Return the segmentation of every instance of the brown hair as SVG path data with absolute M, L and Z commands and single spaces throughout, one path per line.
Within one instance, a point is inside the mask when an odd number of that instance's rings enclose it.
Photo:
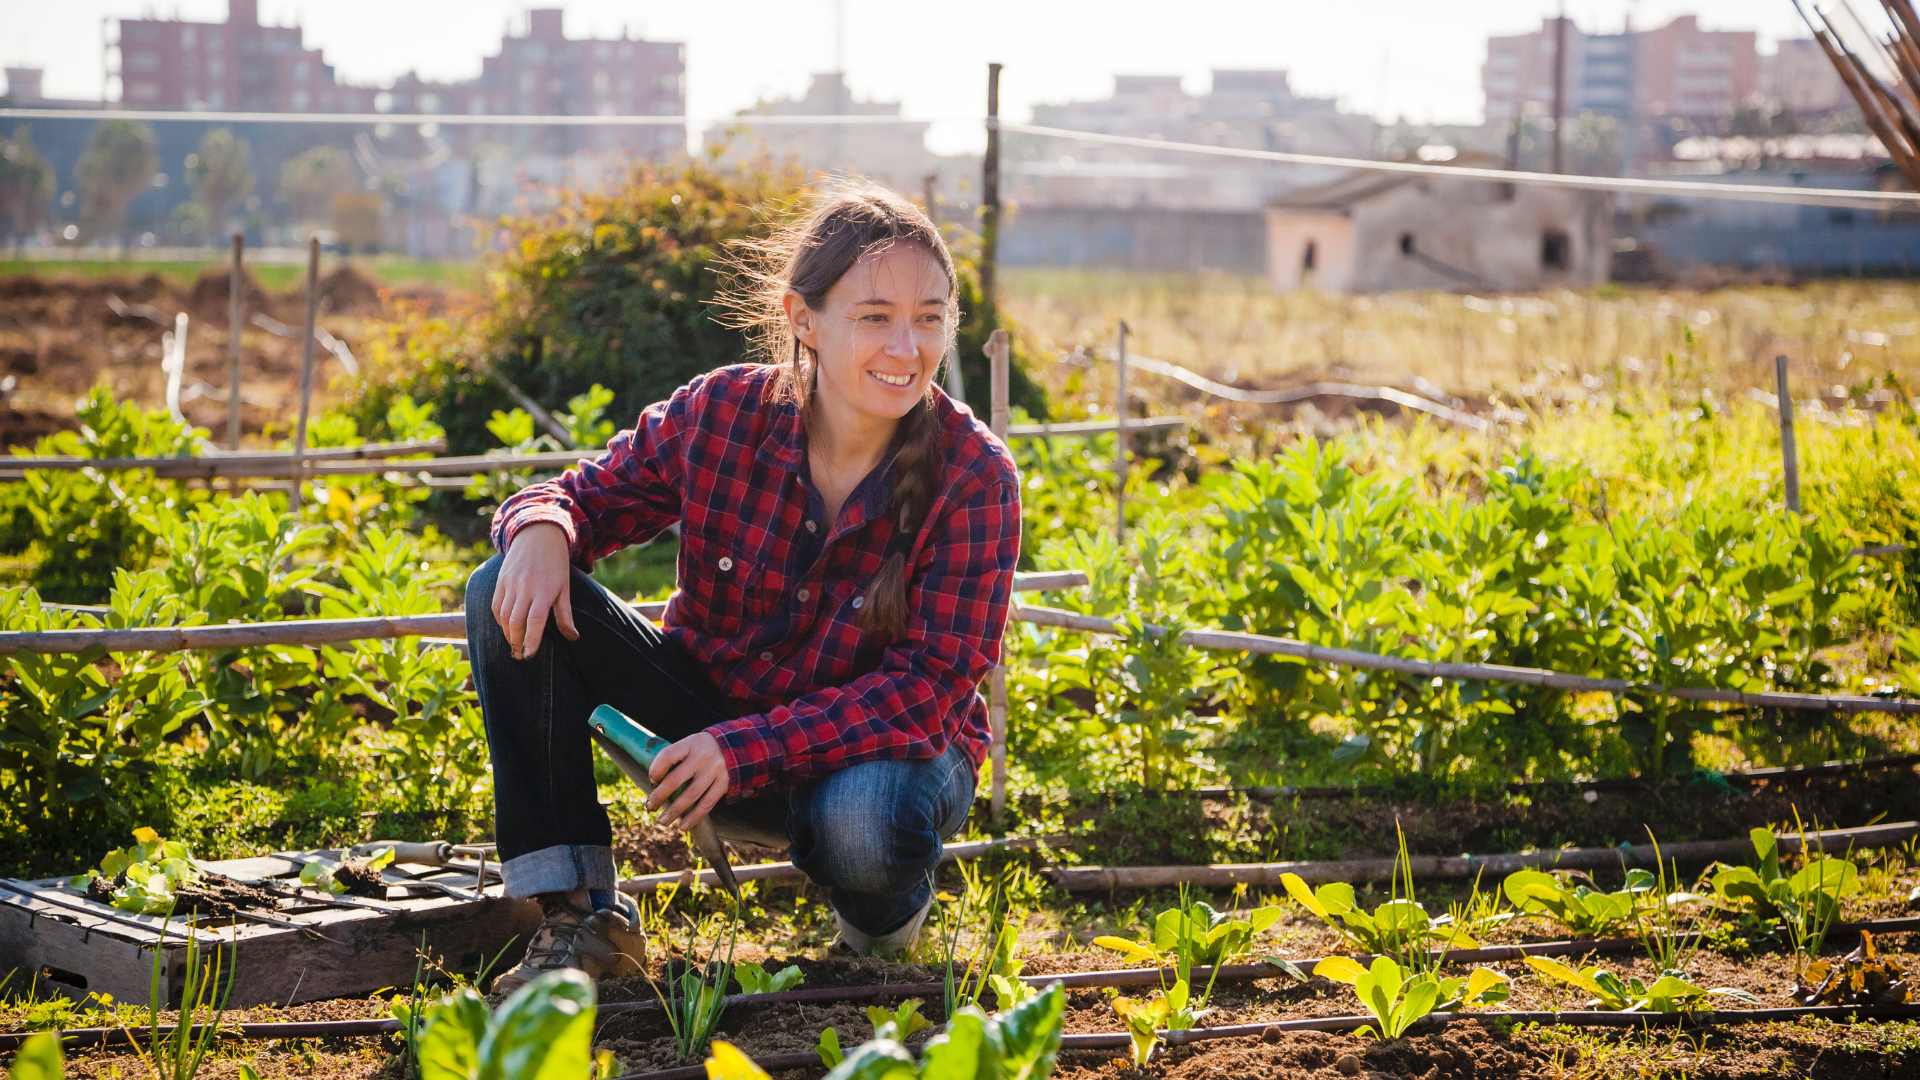
M 879 185 L 842 181 L 816 193 L 804 215 L 774 228 L 768 236 L 735 243 L 729 263 L 739 285 L 721 296 L 725 323 L 748 333 L 755 354 L 780 368 L 769 388 L 769 399 L 796 404 L 804 422 L 812 416 L 816 356 L 795 338 L 783 305 L 788 290 L 797 293 L 813 310 L 823 310 L 829 290 L 862 258 L 902 243 L 918 245 L 939 261 L 948 281 L 947 350 L 950 355 L 958 320 L 955 267 L 950 251 L 933 222 L 914 203 Z M 939 428 L 933 401 L 938 392 L 930 383 L 925 397 L 901 419 L 889 472 L 891 495 L 888 511 L 899 531 L 867 592 L 858 622 L 863 631 L 885 638 L 899 637 L 906 623 L 907 552 L 931 508 L 940 476 Z

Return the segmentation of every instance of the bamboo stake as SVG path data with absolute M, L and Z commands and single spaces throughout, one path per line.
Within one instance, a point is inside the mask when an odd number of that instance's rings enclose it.
M 1278 887 L 1284 874 L 1293 873 L 1309 884 L 1386 879 L 1396 874 L 1397 859 L 1384 857 L 1350 860 L 1205 865 L 1201 866 L 1055 867 L 1042 872 L 1067 891 L 1086 892 L 1136 888 L 1253 886 Z M 1477 856 L 1410 855 L 1407 864 L 1421 878 L 1471 878 L 1477 875 L 1502 876 L 1521 869 L 1568 869 L 1591 870 L 1654 865 L 1656 847 L 1650 845 L 1565 849 Z M 1808 848 L 1830 851 L 1896 846 L 1920 833 L 1920 820 L 1805 834 Z M 1749 855 L 1752 849 L 1749 837 L 1735 839 L 1668 843 L 1658 847 L 1660 859 L 1691 864 Z M 1780 850 L 1791 854 L 1802 849 L 1799 833 L 1778 834 Z
M 244 234 L 236 229 L 231 238 L 231 260 L 229 282 L 229 383 L 227 405 L 226 443 L 229 449 L 238 450 L 240 443 L 241 342 L 244 323 L 242 295 L 244 276 L 243 260 Z
M 1920 714 L 1920 701 L 1852 695 L 1825 695 L 1783 692 L 1747 692 L 1708 688 L 1675 687 L 1577 675 L 1530 667 L 1418 660 L 1310 644 L 1293 639 L 1241 632 L 1190 630 L 1179 635 L 1183 643 L 1199 648 L 1296 657 L 1329 665 L 1396 672 L 1428 679 L 1464 679 L 1521 684 L 1581 692 L 1630 693 L 1767 708 L 1837 712 L 1880 711 L 1896 714 Z M 1015 605 L 1014 618 L 1040 625 L 1118 635 L 1119 629 L 1110 619 L 1054 609 Z M 1166 628 L 1148 625 L 1150 632 L 1166 634 Z
M 181 388 L 186 358 L 186 346 L 189 327 L 189 315 L 183 311 L 176 314 L 173 329 L 163 335 L 163 349 L 162 368 L 165 378 L 164 401 L 170 417 L 178 423 L 185 423 L 180 404 Z
M 0 479 L 19 479 L 26 471 L 74 471 L 88 469 L 104 471 L 147 470 L 162 478 L 210 478 L 228 475 L 248 476 L 247 469 L 291 463 L 292 451 L 266 451 L 237 454 L 213 448 L 201 456 L 152 458 L 89 458 L 73 456 L 34 457 L 30 456 L 0 457 Z M 359 444 L 355 446 L 309 449 L 306 455 L 308 462 L 381 459 L 417 454 L 433 454 L 446 450 L 444 439 Z
M 997 825 L 1004 820 L 1006 793 L 1006 753 L 1008 708 L 1004 658 L 989 674 L 990 755 L 992 766 L 990 797 L 990 820 Z M 990 372 L 990 427 L 994 434 L 1004 440 L 1008 432 L 1010 385 L 1010 342 L 1006 329 L 994 329 L 986 346 Z M 998 65 L 994 65 L 994 84 L 997 88 Z
M 709 886 L 717 886 L 719 880 L 712 870 L 689 868 L 685 870 L 651 874 L 622 880 L 616 885 L 621 891 L 635 895 L 645 895 L 660 887 L 686 884 L 696 881 Z M 1006 837 L 946 845 L 942 853 L 942 862 L 983 857 L 997 851 L 1024 851 L 1056 838 Z M 738 881 L 790 882 L 804 879 L 807 875 L 792 863 L 783 861 L 732 867 Z
M 1920 45 L 1920 12 L 1917 12 L 1911 0 L 1882 0 L 1883 5 L 1894 19 L 1904 28 L 1907 39 Z M 1915 93 L 1920 93 L 1920 87 L 1913 87 Z
M 988 64 L 986 143 L 982 166 L 981 252 L 980 275 L 984 306 L 997 314 L 997 246 L 1001 213 L 1000 194 L 1000 170 L 1001 136 L 999 120 L 999 84 L 1003 65 L 994 61 Z
M 1798 514 L 1801 508 L 1799 485 L 1799 475 L 1792 400 L 1788 381 L 1788 357 L 1783 354 L 1776 356 L 1776 375 L 1781 447 L 1786 507 L 1790 513 Z
M 1128 402 L 1127 371 L 1128 366 L 1127 343 L 1130 328 L 1123 319 L 1119 324 L 1116 345 L 1116 425 L 1115 429 L 1116 447 L 1115 471 L 1116 483 L 1116 539 L 1124 543 L 1125 531 L 1125 486 L 1128 470 L 1128 439 L 1127 434 Z
M 1870 130 L 1882 143 L 1889 155 L 1908 177 L 1911 184 L 1920 188 L 1920 163 L 1909 150 L 1901 133 L 1882 107 L 1877 95 L 1860 80 L 1852 55 L 1845 47 L 1814 22 L 1797 0 L 1793 0 L 1796 8 L 1855 100 Z
M 21 653 L 78 653 L 93 649 L 108 652 L 164 652 L 271 645 L 322 645 L 358 640 L 415 637 L 455 639 L 464 645 L 466 628 L 463 611 L 407 616 L 374 616 L 345 619 L 314 619 L 193 626 L 76 629 L 0 633 L 0 656 Z M 1039 591 L 1086 586 L 1088 578 L 1077 571 L 1015 574 L 1014 592 Z M 666 603 L 652 602 L 633 606 L 647 618 L 658 620 L 664 615 Z
M 303 338 L 299 409 L 291 462 L 294 487 L 290 493 L 290 507 L 297 513 L 300 505 L 302 484 L 304 479 L 307 430 L 311 404 L 314 340 L 318 309 L 318 269 L 320 254 L 319 238 L 310 236 L 306 284 L 306 318 Z

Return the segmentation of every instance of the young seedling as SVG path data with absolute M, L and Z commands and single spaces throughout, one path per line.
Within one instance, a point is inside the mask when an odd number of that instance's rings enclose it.
M 836 1032 L 831 1039 L 823 1032 L 819 1047 L 824 1065 L 831 1059 L 827 1080 L 1043 1080 L 1051 1074 L 1061 1041 L 1066 995 L 1057 983 L 1014 1009 L 991 1018 L 974 1006 L 966 1006 L 951 1017 L 945 1031 L 928 1041 L 918 1062 L 904 1044 L 905 1035 L 890 1022 L 881 1022 L 873 1039 L 842 1054 Z M 767 1074 L 736 1048 L 717 1040 L 706 1063 L 708 1080 L 766 1080 Z
M 1677 863 L 1669 864 L 1663 859 L 1658 841 L 1649 827 L 1648 834 L 1653 848 L 1657 871 L 1650 902 L 1641 908 L 1638 917 L 1640 937 L 1644 950 L 1657 969 L 1664 974 L 1684 976 L 1693 956 L 1699 950 L 1702 934 L 1687 924 L 1684 908 L 1703 899 L 1699 894 L 1677 890 L 1678 876 Z
M 741 992 L 746 995 L 778 993 L 800 986 L 804 981 L 804 974 L 797 965 L 789 965 L 770 975 L 760 962 L 745 962 L 734 965 L 732 975 Z
M 1576 875 L 1561 876 L 1533 869 L 1522 869 L 1509 874 L 1503 881 L 1502 890 L 1520 916 L 1549 916 L 1577 936 L 1599 936 L 1634 922 L 1639 903 L 1657 884 L 1656 875 L 1644 869 L 1636 868 L 1627 872 L 1623 888 L 1613 892 L 1602 892 L 1576 880 Z
M 1713 874 L 1713 887 L 1717 897 L 1758 921 L 1778 924 L 1784 931 L 1795 954 L 1797 971 L 1818 954 L 1839 913 L 1841 899 L 1860 891 L 1858 870 L 1853 862 L 1822 854 L 1808 858 L 1798 870 L 1788 875 L 1782 867 L 1776 836 L 1771 829 L 1755 828 L 1749 834 L 1757 857 L 1754 867 L 1720 865 Z M 1803 828 L 1801 852 L 1808 850 Z
M 707 946 L 705 960 L 696 967 L 691 958 L 698 954 L 703 925 L 687 919 L 687 940 L 680 959 L 667 961 L 663 984 L 647 974 L 648 981 L 664 1010 L 681 1060 L 691 1060 L 707 1045 L 726 1007 L 726 990 L 732 980 L 732 958 L 739 926 L 738 912 L 731 907 L 719 918 L 724 925 L 715 929 L 708 919 L 704 924 Z
M 608 1062 L 594 1063 L 591 1044 L 597 1007 L 593 981 L 578 969 L 546 972 L 513 993 L 491 1014 L 482 995 L 470 987 L 462 987 L 428 1009 L 421 1038 L 419 1080 L 471 1080 L 475 1077 L 531 1076 L 584 1077 L 603 1075 Z
M 155 948 L 150 973 L 149 998 L 149 1037 L 144 1049 L 128 1030 L 122 1029 L 155 1080 L 192 1080 L 214 1045 L 234 984 L 235 968 L 218 944 L 204 951 L 194 927 L 189 924 L 183 959 L 184 972 L 177 1023 L 171 1033 L 161 1034 L 159 1017 L 166 1004 L 163 951 Z M 211 1013 L 210 1022 L 200 1022 L 203 1008 Z
M 175 908 L 179 888 L 200 882 L 201 876 L 188 845 L 175 841 L 166 841 L 151 827 L 140 827 L 132 832 L 135 843 L 130 848 L 114 849 L 101 859 L 99 866 L 71 879 L 67 886 L 83 891 L 89 898 L 106 902 L 117 908 L 138 914 L 167 915 Z
M 1674 975 L 1664 975 L 1650 984 L 1636 977 L 1623 978 L 1596 965 L 1578 969 L 1548 957 L 1528 956 L 1524 960 L 1537 973 L 1551 980 L 1581 989 L 1591 994 L 1594 1004 L 1614 1011 L 1673 1013 L 1697 1008 L 1710 995 L 1728 996 L 1750 1004 L 1758 1004 L 1758 999 L 1746 991 L 1733 988 L 1706 989 Z
M 1359 1034 L 1386 1041 L 1400 1038 L 1411 1025 L 1437 1009 L 1493 1003 L 1507 997 L 1507 979 L 1491 969 L 1476 969 L 1466 977 L 1443 978 L 1432 972 L 1409 973 L 1388 956 L 1376 956 L 1370 966 L 1364 968 L 1348 957 L 1328 957 L 1315 966 L 1313 973 L 1351 986 L 1359 1000 L 1375 1019 L 1375 1024 L 1360 1029 Z

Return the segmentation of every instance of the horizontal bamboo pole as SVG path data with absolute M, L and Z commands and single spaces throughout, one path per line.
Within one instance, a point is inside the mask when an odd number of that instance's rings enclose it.
M 1050 841 L 1058 841 L 1059 837 L 1006 837 L 946 845 L 942 854 L 942 862 L 982 857 L 996 851 L 1024 851 Z M 657 888 L 675 885 L 686 885 L 696 881 L 709 886 L 718 886 L 718 878 L 711 869 L 690 869 L 652 874 L 621 880 L 617 886 L 621 891 L 637 895 L 650 894 Z M 803 880 L 806 874 L 790 862 L 771 862 L 733 867 L 734 876 L 740 881 L 763 881 L 775 883 Z
M 242 451 L 211 450 L 194 457 L 90 458 L 71 456 L 22 456 L 0 457 L 0 479 L 16 479 L 26 471 L 76 471 L 86 469 L 106 471 L 149 470 L 165 478 L 199 478 L 264 475 L 250 470 L 275 468 L 293 461 L 292 451 Z M 377 460 L 404 455 L 440 453 L 447 446 L 442 439 L 363 444 L 349 447 L 317 448 L 306 452 L 308 462 Z
M 1200 887 L 1260 886 L 1278 887 L 1284 874 L 1293 873 L 1309 884 L 1387 879 L 1396 873 L 1396 858 L 1179 866 L 1053 867 L 1043 873 L 1067 891 L 1084 892 L 1190 885 Z M 1653 844 L 1561 849 L 1486 855 L 1411 855 L 1408 864 L 1413 874 L 1425 878 L 1502 877 L 1518 869 L 1571 869 L 1586 870 L 1655 865 Z M 1809 848 L 1831 852 L 1896 845 L 1920 834 L 1920 820 L 1806 833 Z M 1752 850 L 1748 837 L 1737 839 L 1667 843 L 1659 845 L 1661 859 L 1691 864 L 1749 855 Z M 1790 833 L 1777 835 L 1780 851 L 1792 853 L 1801 850 L 1800 834 Z
M 1008 429 L 1008 438 L 1043 438 L 1081 436 L 1117 433 L 1122 427 L 1113 418 L 1054 423 L 1011 425 Z M 1123 429 L 1128 433 L 1154 432 L 1183 429 L 1191 425 L 1184 417 L 1148 417 L 1144 418 L 1127 418 Z
M 1782 692 L 1747 692 L 1713 688 L 1673 687 L 1569 674 L 1532 667 L 1418 660 L 1312 644 L 1288 638 L 1240 632 L 1191 630 L 1180 633 L 1179 640 L 1191 646 L 1212 650 L 1290 656 L 1335 666 L 1396 672 L 1428 679 L 1472 680 L 1524 684 L 1579 692 L 1634 693 L 1685 700 L 1719 702 L 1753 707 L 1834 712 L 1873 711 L 1920 716 L 1920 701 L 1852 695 L 1828 695 Z M 1119 634 L 1119 627 L 1110 619 L 1054 609 L 1015 604 L 1012 618 L 1041 625 L 1106 634 Z M 1165 634 L 1166 628 L 1148 627 L 1155 632 Z
M 106 652 L 164 652 L 270 645 L 322 645 L 356 640 L 416 637 L 465 639 L 465 614 L 459 611 L 415 616 L 374 616 L 340 619 L 311 619 L 190 626 L 124 628 L 94 628 L 0 633 L 0 656 L 21 653 L 75 653 L 97 648 Z M 1014 591 L 1039 591 L 1086 586 L 1086 575 L 1068 571 L 1015 574 Z M 635 605 L 649 619 L 660 619 L 667 605 L 661 601 Z

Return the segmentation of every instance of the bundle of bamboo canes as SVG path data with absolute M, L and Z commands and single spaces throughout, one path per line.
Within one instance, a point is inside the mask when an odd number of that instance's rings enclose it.
M 1850 0 L 1838 0 L 1863 38 L 1872 44 L 1872 56 L 1864 58 L 1852 48 L 1827 11 L 1811 0 L 1811 11 L 1798 0 L 1792 1 L 1857 103 L 1868 126 L 1913 188 L 1920 191 L 1920 16 L 1912 0 L 1880 0 L 1893 26 L 1884 37 L 1874 34 L 1852 9 Z M 1874 72 L 1876 65 L 1888 74 L 1891 83 Z

